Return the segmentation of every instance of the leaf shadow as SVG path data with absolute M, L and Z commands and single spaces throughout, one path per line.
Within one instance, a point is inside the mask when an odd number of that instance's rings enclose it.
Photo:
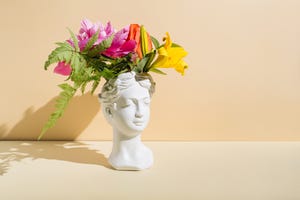
M 0 136 L 5 135 L 7 131 L 7 126 L 5 124 L 1 124 L 0 127 Z
M 0 175 L 2 175 L 8 171 L 12 162 L 16 161 L 19 162 L 26 158 L 38 159 L 42 158 L 46 159 L 61 160 L 79 163 L 101 165 L 107 168 L 112 169 L 108 162 L 106 157 L 102 153 L 97 150 L 90 149 L 89 146 L 82 142 L 59 142 L 55 141 L 49 142 L 27 142 L 30 140 L 37 140 L 41 130 L 51 114 L 55 109 L 55 103 L 58 97 L 58 95 L 49 101 L 43 106 L 36 110 L 32 107 L 29 107 L 24 113 L 22 119 L 18 122 L 9 130 L 6 124 L 0 124 L 0 140 L 24 140 L 22 141 L 1 142 L 0 149 Z M 68 106 L 63 115 L 58 121 L 56 125 L 48 131 L 42 139 L 47 141 L 56 140 L 69 140 L 74 141 L 89 124 L 100 110 L 100 105 L 96 96 L 93 96 L 87 93 L 83 95 L 73 97 L 70 101 Z
M 42 140 L 75 140 L 90 123 L 99 111 L 100 109 L 100 105 L 96 96 L 86 93 L 86 94 L 78 96 L 73 97 L 70 101 L 65 111 L 63 116 L 58 120 L 55 126 L 47 131 Z M 0 125 L 0 140 L 37 140 L 42 128 L 48 119 L 50 115 L 55 109 L 55 102 L 59 96 L 53 98 L 43 106 L 36 110 L 35 111 L 33 106 L 29 107 L 23 114 L 23 118 L 8 131 L 6 125 Z
M 78 163 L 96 165 L 100 165 L 109 169 L 113 169 L 108 162 L 106 157 L 102 153 L 95 149 L 92 149 L 89 145 L 82 142 L 60 142 L 56 141 L 44 142 L 13 141 L 11 142 L 1 142 L 0 149 L 0 176 L 8 172 L 13 162 L 21 162 L 23 159 L 30 158 L 33 160 L 40 159 L 59 160 Z

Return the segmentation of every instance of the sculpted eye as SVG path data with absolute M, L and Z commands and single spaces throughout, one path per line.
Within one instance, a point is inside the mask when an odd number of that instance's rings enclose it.
M 125 100 L 127 101 L 122 102 L 120 106 L 121 108 L 125 108 L 130 106 L 134 103 L 133 102 L 129 100 Z

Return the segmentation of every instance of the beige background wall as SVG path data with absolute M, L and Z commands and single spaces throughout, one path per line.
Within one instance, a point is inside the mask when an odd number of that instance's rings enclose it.
M 53 102 L 60 90 L 55 86 L 65 79 L 43 69 L 43 64 L 51 50 L 55 47 L 54 42 L 65 40 L 68 36 L 66 26 L 77 32 L 81 20 L 85 17 L 95 21 L 99 20 L 104 23 L 109 20 L 119 29 L 130 23 L 143 23 L 149 32 L 160 39 L 169 30 L 173 39 L 184 46 L 189 53 L 186 60 L 190 67 L 184 78 L 170 70 L 166 70 L 168 76 L 153 75 L 158 85 L 152 104 L 151 122 L 143 134 L 144 140 L 300 140 L 300 1 L 252 0 L 214 0 L 210 1 L 194 0 L 160 0 L 142 1 L 138 0 L 116 1 L 88 0 L 83 1 L 73 0 L 64 1 L 58 0 L 39 1 L 29 0 L 24 1 L 0 0 L 0 54 L 1 58 L 0 77 L 1 96 L 0 103 L 0 139 L 36 139 L 43 124 L 53 109 Z M 45 139 L 99 139 L 104 140 L 111 139 L 111 130 L 99 111 L 100 107 L 96 98 L 87 94 L 82 96 L 78 96 L 73 100 L 61 121 L 46 135 Z

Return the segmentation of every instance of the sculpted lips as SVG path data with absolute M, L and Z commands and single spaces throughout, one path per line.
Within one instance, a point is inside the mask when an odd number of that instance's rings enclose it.
M 133 121 L 133 123 L 137 126 L 142 126 L 144 123 L 144 121 Z

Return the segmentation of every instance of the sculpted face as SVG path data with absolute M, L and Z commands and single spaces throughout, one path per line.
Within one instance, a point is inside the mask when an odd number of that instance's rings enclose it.
M 134 136 L 138 134 L 145 129 L 149 121 L 150 115 L 150 108 L 149 110 L 150 102 L 150 96 L 148 90 L 137 83 L 120 92 L 120 96 L 116 102 L 115 102 L 111 112 L 111 116 L 112 118 L 111 122 L 114 127 L 127 136 Z

